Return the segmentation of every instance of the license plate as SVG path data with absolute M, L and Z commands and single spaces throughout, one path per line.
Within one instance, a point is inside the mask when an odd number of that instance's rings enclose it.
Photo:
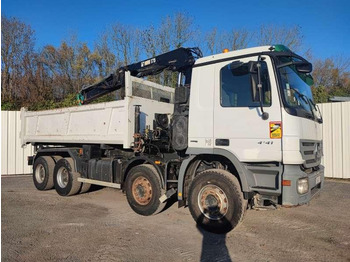
M 316 178 L 316 184 L 319 184 L 321 182 L 321 178 L 322 177 L 318 176 Z

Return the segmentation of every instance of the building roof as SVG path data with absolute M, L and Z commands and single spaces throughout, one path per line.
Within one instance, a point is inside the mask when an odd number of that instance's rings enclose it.
M 345 97 L 336 96 L 329 98 L 329 101 L 334 102 L 345 102 L 350 101 L 350 97 Z

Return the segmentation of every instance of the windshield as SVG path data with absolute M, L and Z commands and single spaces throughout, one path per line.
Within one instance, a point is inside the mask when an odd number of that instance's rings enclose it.
M 297 72 L 295 65 L 292 64 L 279 68 L 279 72 L 281 77 L 281 86 L 283 95 L 284 95 L 286 106 L 298 110 L 302 110 L 313 115 L 314 113 L 313 99 L 311 90 L 310 86 L 313 82 L 310 74 Z M 286 61 L 287 57 L 281 57 L 280 60 L 282 63 Z M 289 61 L 294 58 L 288 57 Z

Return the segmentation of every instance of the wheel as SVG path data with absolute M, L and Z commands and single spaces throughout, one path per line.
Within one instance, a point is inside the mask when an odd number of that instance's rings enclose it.
M 159 199 L 164 191 L 161 188 L 161 181 L 157 171 L 152 165 L 143 164 L 132 168 L 128 174 L 126 178 L 126 194 L 128 202 L 131 208 L 137 213 L 141 215 L 147 216 L 158 213 L 164 208 L 165 204 L 160 202 Z
M 81 193 L 85 193 L 89 191 L 91 187 L 91 184 L 86 183 L 82 183 L 81 190 L 80 188 L 79 194 Z M 51 157 L 54 159 L 55 163 L 56 162 L 64 157 L 57 155 L 54 156 Z
M 33 168 L 33 181 L 36 188 L 41 191 L 46 190 L 52 189 L 54 186 L 53 177 L 53 173 L 55 165 L 55 163 L 53 159 L 49 156 L 41 156 L 36 159 Z
M 89 191 L 91 187 L 91 184 L 87 183 L 82 183 L 82 185 L 79 193 L 85 193 Z
M 55 163 L 59 162 L 57 161 L 63 158 L 62 156 L 56 155 L 51 157 L 54 159 Z
M 189 208 L 192 216 L 199 226 L 210 232 L 217 233 L 226 233 L 233 229 L 242 221 L 247 205 L 247 200 L 244 199 L 241 190 L 239 182 L 235 176 L 227 171 L 219 169 L 211 169 L 202 172 L 195 177 L 190 185 L 189 194 Z
M 82 183 L 77 180 L 80 176 L 79 172 L 74 172 L 73 168 L 72 168 L 74 164 L 72 158 L 63 158 L 59 160 L 58 160 L 55 166 L 54 171 L 54 176 L 53 174 L 55 188 L 58 194 L 62 196 L 70 196 L 76 194 L 80 191 Z

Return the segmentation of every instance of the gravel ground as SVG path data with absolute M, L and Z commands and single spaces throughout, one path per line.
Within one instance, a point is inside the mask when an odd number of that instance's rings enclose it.
M 350 261 L 350 182 L 326 181 L 324 189 L 309 205 L 293 208 L 284 208 L 274 211 L 262 211 L 248 210 L 243 223 L 233 231 L 225 235 L 217 235 L 205 232 L 197 228 L 187 208 L 178 209 L 176 204 L 160 214 L 149 217 L 142 217 L 132 211 L 121 191 L 109 188 L 104 188 L 72 197 L 61 197 L 53 190 L 41 192 L 36 190 L 30 176 L 18 176 L 1 178 L 2 197 L 1 206 L 2 210 L 1 219 L 2 226 L 1 237 L 2 244 L 1 255 L 2 261 L 165 261 L 320 261 Z

